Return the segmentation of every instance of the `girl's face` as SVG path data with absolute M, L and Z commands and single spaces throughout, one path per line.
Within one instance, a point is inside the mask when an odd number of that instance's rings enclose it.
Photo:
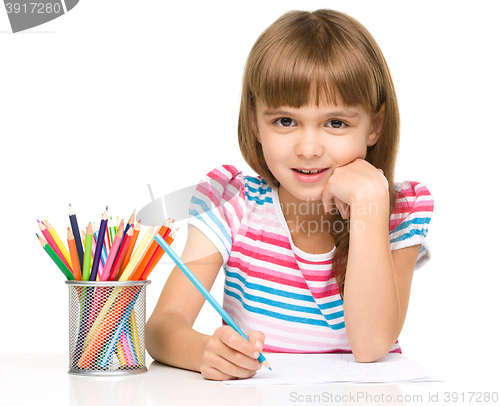
M 257 98 L 255 114 L 253 118 L 253 127 L 258 139 L 262 146 L 265 159 L 270 170 L 280 184 L 280 198 L 283 202 L 320 200 L 323 189 L 336 167 L 343 166 L 358 158 L 365 158 L 368 146 L 374 145 L 379 138 L 383 117 L 383 108 L 375 115 L 368 113 L 362 106 L 350 107 L 342 104 L 334 105 L 320 104 L 318 108 L 313 102 L 300 108 L 286 107 L 270 108 Z

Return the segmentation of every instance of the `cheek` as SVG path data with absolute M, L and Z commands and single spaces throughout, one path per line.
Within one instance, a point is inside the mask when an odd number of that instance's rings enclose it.
M 335 145 L 331 145 L 329 149 L 337 164 L 341 166 L 351 162 L 358 158 L 364 159 L 366 156 L 366 144 L 359 142 L 353 142 L 346 137 L 346 138 L 335 143 Z

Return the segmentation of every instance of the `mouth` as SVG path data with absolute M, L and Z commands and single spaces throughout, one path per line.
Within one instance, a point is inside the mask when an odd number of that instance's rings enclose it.
M 328 168 L 291 168 L 297 180 L 302 183 L 306 183 L 311 184 L 320 181 L 324 177 L 327 172 Z
M 307 175 L 311 175 L 316 174 L 322 172 L 326 170 L 326 168 L 320 169 L 305 169 L 297 168 L 293 168 L 291 169 L 299 173 Z

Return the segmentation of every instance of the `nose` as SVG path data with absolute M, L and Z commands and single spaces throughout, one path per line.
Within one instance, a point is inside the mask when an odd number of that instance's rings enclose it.
M 315 130 L 311 129 L 306 129 L 297 134 L 297 140 L 295 148 L 295 151 L 298 156 L 301 156 L 307 159 L 316 157 L 320 157 L 324 152 L 324 146 L 321 140 L 321 136 Z

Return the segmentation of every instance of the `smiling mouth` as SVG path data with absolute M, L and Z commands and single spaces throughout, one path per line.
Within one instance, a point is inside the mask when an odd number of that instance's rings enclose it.
M 320 172 L 327 170 L 325 169 L 321 169 L 309 170 L 299 169 L 293 168 L 293 170 L 299 173 L 306 174 L 316 174 Z

